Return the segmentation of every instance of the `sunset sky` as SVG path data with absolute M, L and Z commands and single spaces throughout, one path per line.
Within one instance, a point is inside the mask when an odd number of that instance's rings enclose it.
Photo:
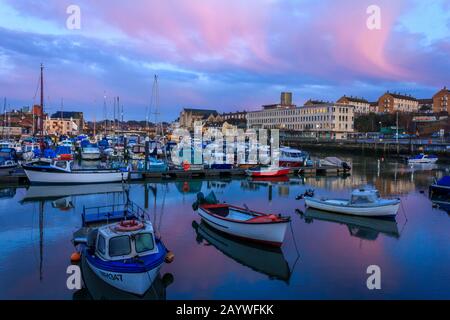
M 386 90 L 410 94 L 420 98 L 429 97 L 445 85 L 450 87 L 450 0 L 351 0 L 327 1 L 305 0 L 108 0 L 62 0 L 34 1 L 0 0 L 0 97 L 6 97 L 11 108 L 33 104 L 38 82 L 40 62 L 45 66 L 45 85 L 46 111 L 50 113 L 59 110 L 63 98 L 65 111 L 83 110 L 89 120 L 103 118 L 103 97 L 106 92 L 110 117 L 112 113 L 112 96 L 120 96 L 126 112 L 125 119 L 145 119 L 146 108 L 150 105 L 154 73 L 159 76 L 160 107 L 161 119 L 173 121 L 183 107 L 216 109 L 220 111 L 257 110 L 261 105 L 278 102 L 280 91 L 293 91 L 295 104 L 300 105 L 310 98 L 334 101 L 344 94 L 361 96 L 374 101 Z M 81 8 L 81 30 L 71 30 L 66 27 L 67 7 L 73 3 Z M 368 17 L 366 10 L 370 4 L 381 7 L 381 30 L 369 30 L 365 24 Z

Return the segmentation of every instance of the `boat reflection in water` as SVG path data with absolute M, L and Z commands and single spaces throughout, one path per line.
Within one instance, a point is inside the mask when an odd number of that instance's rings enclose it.
M 12 187 L 10 188 L 1 188 L 0 191 L 0 200 L 3 199 L 9 199 L 14 198 L 14 197 L 16 194 L 16 188 L 12 188 Z
M 302 215 L 306 223 L 311 223 L 315 220 L 326 221 L 347 225 L 350 235 L 365 240 L 376 240 L 379 234 L 381 233 L 394 238 L 399 238 L 400 236 L 397 223 L 394 219 L 380 218 L 376 218 L 338 214 L 333 213 L 310 208 L 308 208 Z
M 149 289 L 143 296 L 139 296 L 123 291 L 111 286 L 97 276 L 89 267 L 85 259 L 81 259 L 81 265 L 82 275 L 84 286 L 82 289 L 76 291 L 73 295 L 73 300 L 149 300 L 166 300 L 166 288 L 173 283 L 174 279 L 173 275 L 169 273 L 164 274 L 163 276 L 159 273 Z
M 122 183 L 101 183 L 99 184 L 73 185 L 60 185 L 56 186 L 52 185 L 32 185 L 27 189 L 24 197 L 21 201 L 22 203 L 29 202 L 37 201 L 54 200 L 71 196 L 112 193 L 118 193 L 124 191 L 124 187 Z
M 271 279 L 281 280 L 289 283 L 291 272 L 289 265 L 285 258 L 281 249 L 247 242 L 233 238 L 219 231 L 215 230 L 202 221 L 200 224 L 196 221 L 192 221 L 192 225 L 196 232 L 197 236 L 196 240 L 200 245 L 206 241 L 206 245 L 212 245 L 224 254 L 237 262 L 263 274 L 267 275 Z

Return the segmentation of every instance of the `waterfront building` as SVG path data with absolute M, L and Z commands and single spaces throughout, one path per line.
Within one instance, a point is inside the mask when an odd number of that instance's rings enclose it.
M 79 128 L 76 122 L 72 119 L 68 119 L 56 118 L 58 119 L 47 118 L 44 122 L 44 127 L 47 134 L 52 135 L 69 135 L 71 136 L 79 134 L 80 132 Z
M 351 96 L 349 97 L 345 95 L 336 101 L 339 103 L 347 105 L 351 105 L 355 107 L 354 111 L 356 116 L 357 115 L 367 114 L 371 112 L 370 107 L 370 103 L 365 99 Z
M 320 138 L 339 139 L 346 138 L 347 134 L 354 132 L 354 107 L 350 105 L 335 103 L 323 103 L 319 104 L 313 104 L 305 105 L 301 107 L 264 109 L 260 111 L 247 112 L 247 127 L 255 129 L 261 128 L 266 129 L 277 129 L 289 131 L 301 131 L 303 136 L 308 136 Z
M 245 121 L 246 119 L 247 112 L 245 111 L 239 111 L 235 112 L 223 113 L 222 112 L 221 117 L 224 120 L 222 121 L 236 120 L 240 120 Z
M 273 104 L 263 105 L 262 108 L 266 110 L 273 109 L 291 109 L 296 107 L 297 106 L 292 103 L 292 93 L 290 92 L 282 92 L 280 96 L 280 102 L 275 104 Z
M 369 102 L 369 107 L 370 113 L 376 113 L 380 112 L 378 110 L 378 101 L 372 101 L 374 102 Z
M 52 114 L 50 118 L 53 119 L 60 119 L 66 121 L 73 121 L 77 126 L 80 133 L 84 130 L 85 125 L 84 116 L 83 112 L 75 111 L 59 111 L 57 112 Z
M 216 110 L 202 109 L 183 108 L 180 114 L 179 120 L 178 122 L 181 128 L 192 129 L 196 121 L 208 122 L 212 123 L 213 122 L 218 122 L 222 120 L 219 114 Z
M 436 93 L 433 97 L 433 110 L 435 113 L 444 112 L 450 113 L 450 90 L 446 87 L 444 87 L 444 88 Z
M 1 126 L 0 127 L 0 138 L 3 139 L 7 137 L 21 137 L 22 133 L 23 135 L 22 129 L 21 127 Z
M 419 107 L 419 111 L 422 113 L 432 113 L 433 111 L 433 99 L 431 98 L 426 98 L 424 99 L 418 99 Z
M 386 113 L 393 113 L 398 111 L 401 112 L 417 112 L 419 109 L 419 103 L 417 99 L 409 95 L 405 95 L 396 93 L 391 93 L 388 91 L 378 99 L 378 111 Z

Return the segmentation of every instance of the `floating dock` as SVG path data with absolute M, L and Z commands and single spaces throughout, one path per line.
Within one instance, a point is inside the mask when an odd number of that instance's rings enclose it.
M 130 176 L 130 180 L 150 180 L 173 179 L 189 179 L 193 178 L 200 179 L 204 178 L 205 179 L 217 177 L 217 178 L 230 177 L 241 177 L 246 175 L 245 169 L 241 168 L 225 169 L 206 169 L 183 170 L 181 169 L 173 169 L 163 172 L 141 171 L 131 171 Z M 348 171 L 336 166 L 313 166 L 311 167 L 294 168 L 290 170 L 290 174 L 295 175 L 313 176 L 320 175 L 337 175 L 349 172 Z M 0 184 L 28 184 L 28 180 L 23 170 L 22 169 L 18 169 L 11 175 L 0 176 Z

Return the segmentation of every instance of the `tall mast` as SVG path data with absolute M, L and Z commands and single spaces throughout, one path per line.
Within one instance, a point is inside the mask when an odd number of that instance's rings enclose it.
M 107 114 L 106 97 L 106 92 L 104 92 L 104 103 L 103 107 L 104 119 L 104 134 L 106 137 L 107 123 Z
M 4 117 L 2 129 L 2 136 L 4 139 L 5 134 L 6 126 L 7 110 L 6 107 L 7 100 L 5 96 L 4 99 Z
M 120 130 L 120 99 L 118 95 L 117 97 L 117 118 L 118 116 L 117 123 L 117 128 L 118 126 Z M 116 118 L 115 121 L 116 123 Z
M 152 89 L 152 99 L 151 99 L 154 111 L 154 113 L 153 111 L 155 122 L 154 120 L 155 132 L 155 137 L 157 136 L 158 132 L 158 120 L 159 110 L 158 106 L 159 102 L 158 77 L 157 75 L 154 75 L 154 81 Z
M 43 137 L 44 134 L 44 123 L 43 119 L 44 113 L 44 85 L 43 70 L 44 68 L 42 63 L 41 62 L 40 75 L 40 100 L 41 114 L 39 119 L 40 121 L 39 125 L 40 127 L 40 132 Z

